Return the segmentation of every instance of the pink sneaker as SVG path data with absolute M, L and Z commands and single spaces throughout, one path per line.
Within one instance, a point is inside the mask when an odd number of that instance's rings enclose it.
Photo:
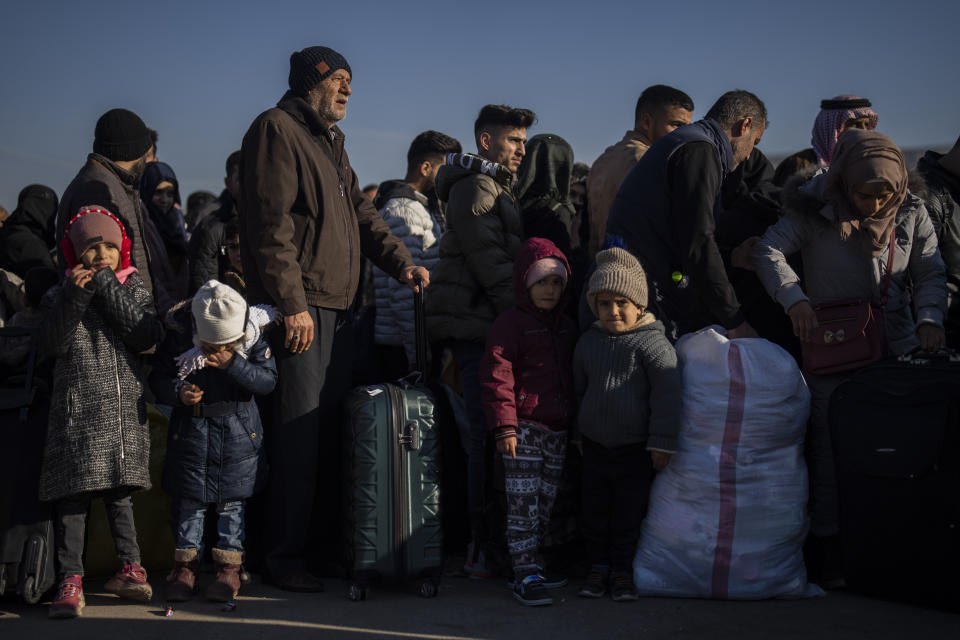
M 80 616 L 85 605 L 82 584 L 82 577 L 78 575 L 65 576 L 59 586 L 58 594 L 49 607 L 48 614 L 50 618 L 72 618 Z
M 148 581 L 146 572 L 140 564 L 136 563 L 126 565 L 105 583 L 105 590 L 125 599 L 141 602 L 149 602 L 152 597 L 152 588 Z

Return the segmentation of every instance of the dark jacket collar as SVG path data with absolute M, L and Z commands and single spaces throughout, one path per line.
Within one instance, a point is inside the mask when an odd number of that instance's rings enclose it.
M 341 140 L 345 137 L 342 132 L 336 125 L 330 127 L 322 120 L 317 112 L 301 97 L 288 90 L 278 103 L 277 107 L 286 112 L 292 117 L 306 126 L 314 136 L 330 140 Z
M 106 157 L 97 153 L 90 153 L 88 156 L 88 162 L 93 162 L 102 166 L 112 173 L 129 189 L 133 189 L 137 182 L 139 177 L 132 173 L 123 169 Z

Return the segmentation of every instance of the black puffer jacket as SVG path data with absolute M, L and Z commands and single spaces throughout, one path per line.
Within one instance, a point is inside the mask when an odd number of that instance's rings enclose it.
M 267 468 L 263 446 L 263 430 L 254 396 L 270 393 L 276 385 L 277 377 L 275 362 L 265 339 L 261 337 L 250 350 L 246 358 L 236 354 L 225 371 L 207 366 L 192 373 L 184 380 L 178 378 L 175 357 L 192 347 L 192 318 L 189 301 L 168 312 L 166 323 L 168 332 L 150 377 L 150 385 L 159 402 L 175 407 L 169 425 L 166 460 L 163 473 L 163 488 L 171 494 L 209 504 L 248 497 L 261 488 L 266 477 Z M 203 389 L 203 407 L 235 402 L 236 408 L 226 415 L 211 417 L 194 417 L 193 408 L 184 406 L 179 399 L 179 389 L 189 382 Z
M 437 190 L 441 200 L 447 201 L 446 219 L 447 226 L 439 247 L 440 258 L 432 275 L 426 299 L 428 325 L 432 340 L 465 340 L 483 344 L 496 316 L 514 305 L 513 264 L 522 242 L 522 226 L 517 203 L 511 189 L 515 177 L 504 167 L 471 155 L 450 154 L 447 164 L 440 168 L 437 177 Z
M 53 190 L 43 185 L 30 185 L 19 193 L 17 206 L 0 231 L 0 267 L 14 273 L 23 278 L 30 268 L 43 266 L 54 267 L 51 252 L 54 247 L 52 233 L 52 222 L 58 207 L 57 197 Z
M 44 356 L 56 358 L 50 416 L 40 482 L 40 499 L 55 500 L 80 493 L 126 487 L 140 489 L 149 489 L 149 434 L 142 383 L 138 375 L 141 353 L 155 346 L 161 340 L 162 328 L 153 311 L 153 302 L 138 273 L 133 272 L 122 285 L 111 269 L 102 269 L 95 274 L 87 288 L 79 288 L 69 281 L 48 291 L 41 304 L 45 317 L 41 347 Z
M 219 197 L 221 205 L 217 210 L 206 216 L 198 223 L 191 236 L 188 249 L 190 276 L 190 295 L 211 279 L 222 281 L 231 267 L 228 256 L 224 255 L 220 248 L 227 242 L 224 233 L 227 225 L 232 221 L 236 221 L 238 215 L 235 202 L 226 189 Z

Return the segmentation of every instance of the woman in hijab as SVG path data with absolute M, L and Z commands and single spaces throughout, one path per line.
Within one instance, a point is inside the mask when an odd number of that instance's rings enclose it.
M 570 199 L 570 188 L 574 157 L 572 148 L 565 140 L 555 134 L 540 134 L 531 138 L 526 146 L 526 154 L 518 171 L 518 179 L 515 191 L 519 203 L 525 238 L 541 237 L 551 240 L 569 259 L 571 251 L 570 229 L 575 211 Z
M 184 221 L 180 208 L 180 198 L 178 181 L 172 168 L 164 162 L 154 162 L 146 165 L 140 186 L 141 200 L 146 211 L 144 234 L 150 257 L 151 273 L 156 268 L 154 280 L 158 281 L 162 290 L 157 294 L 158 309 L 162 312 L 177 302 L 186 298 L 189 284 L 189 270 L 187 256 L 187 240 Z
M 36 184 L 25 187 L 19 194 L 17 206 L 0 230 L 0 267 L 16 274 L 21 278 L 25 277 L 27 271 L 34 267 L 53 267 L 52 251 L 54 247 L 51 223 L 58 207 L 58 199 L 53 190 L 45 186 Z
M 908 176 L 901 150 L 885 134 L 853 128 L 840 136 L 829 169 L 804 182 L 800 177 L 788 182 L 783 195 L 785 214 L 755 245 L 752 255 L 758 277 L 766 289 L 790 316 L 794 331 L 802 342 L 810 342 L 818 325 L 814 306 L 851 299 L 868 300 L 879 306 L 884 297 L 883 316 L 887 356 L 898 356 L 918 349 L 934 353 L 945 346 L 944 321 L 946 309 L 945 269 L 938 250 L 934 229 L 922 200 L 908 191 Z M 811 534 L 821 540 L 828 560 L 838 540 L 838 502 L 827 414 L 828 401 L 835 388 L 854 373 L 850 371 L 831 375 L 806 375 L 812 398 L 810 431 L 807 441 L 807 458 L 811 481 Z M 785 258 L 796 251 L 801 252 L 804 268 L 803 286 Z M 823 567 L 828 585 L 840 578 L 837 567 Z

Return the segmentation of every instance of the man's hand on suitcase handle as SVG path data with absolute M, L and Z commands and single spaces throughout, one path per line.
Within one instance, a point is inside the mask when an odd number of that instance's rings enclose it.
M 424 289 L 430 285 L 430 275 L 428 270 L 421 266 L 413 266 L 405 269 L 402 274 L 400 280 L 411 288 L 414 292 L 418 292 L 419 288 L 417 279 L 422 280 Z
M 916 332 L 921 345 L 921 349 L 927 353 L 934 353 L 944 348 L 946 344 L 945 330 L 937 325 L 930 323 L 922 323 L 917 327 Z

